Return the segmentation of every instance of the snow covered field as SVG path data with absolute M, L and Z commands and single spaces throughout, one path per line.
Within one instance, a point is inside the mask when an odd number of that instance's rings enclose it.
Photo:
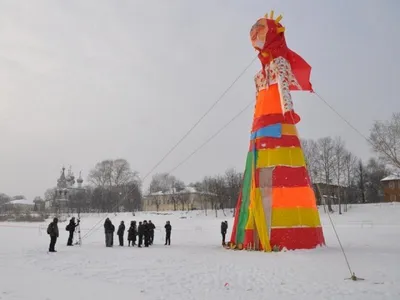
M 353 205 L 348 212 L 341 216 L 334 214 L 333 218 L 354 272 L 366 281 L 353 282 L 345 279 L 350 275 L 326 213 L 321 213 L 327 247 L 314 250 L 266 253 L 224 250 L 220 245 L 220 220 L 227 220 L 232 225 L 232 217 L 225 217 L 220 213 L 218 219 L 211 211 L 207 217 L 201 212 L 180 213 L 176 212 L 170 215 L 138 214 L 134 217 L 129 213 L 110 216 L 115 226 L 123 219 L 127 225 L 132 220 L 150 219 L 160 228 L 170 219 L 173 229 L 170 247 L 165 247 L 163 240 L 164 232 L 157 229 L 155 236 L 155 245 L 150 248 L 105 248 L 103 226 L 84 239 L 82 247 L 66 247 L 67 235 L 65 229 L 66 223 L 60 223 L 60 238 L 55 246 L 59 253 L 47 254 L 49 239 L 46 233 L 47 224 L 21 223 L 0 223 L 0 299 L 48 300 L 93 299 L 99 300 L 120 299 L 171 299 L 176 300 L 205 299 L 210 300 L 235 299 L 348 299 L 357 300 L 400 299 L 400 204 L 384 204 L 380 205 Z M 99 215 L 82 216 L 82 235 L 103 218 Z

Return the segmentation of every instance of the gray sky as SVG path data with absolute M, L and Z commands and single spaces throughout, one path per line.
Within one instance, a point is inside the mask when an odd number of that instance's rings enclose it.
M 400 64 L 400 2 L 371 0 L 302 1 L 162 0 L 145 1 L 79 0 L 70 1 L 56 0 L 42 1 L 2 0 L 0 6 L 0 191 L 11 195 L 23 194 L 30 198 L 44 193 L 45 189 L 54 186 L 62 165 L 71 165 L 77 174 L 81 169 L 85 177 L 96 162 L 109 158 L 126 158 L 134 169 L 144 175 L 209 107 L 252 59 L 255 55 L 249 40 L 249 30 L 256 20 L 272 8 L 276 15 L 282 13 L 288 45 L 312 65 L 312 82 L 315 90 L 320 94 L 366 135 L 374 119 L 387 119 L 393 111 L 400 111 L 400 102 L 397 93 Z M 205 176 L 223 172 L 228 166 L 243 171 L 249 140 L 249 133 L 253 112 L 250 108 L 218 137 L 174 173 L 188 184 Z M 253 76 L 260 67 L 258 60 L 202 123 L 156 171 L 168 171 L 243 108 L 255 95 Z M 349 149 L 365 160 L 372 154 L 365 140 L 354 132 L 314 95 L 307 93 L 294 93 L 295 109 L 303 119 L 298 128 L 302 138 L 317 138 L 330 135 L 343 136 Z

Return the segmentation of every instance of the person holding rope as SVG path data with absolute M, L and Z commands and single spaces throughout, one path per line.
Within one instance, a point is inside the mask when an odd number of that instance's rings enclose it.
M 73 246 L 73 239 L 75 230 L 77 226 L 79 226 L 80 221 L 79 218 L 77 223 L 75 223 L 75 217 L 72 217 L 69 223 L 66 227 L 66 231 L 70 232 L 69 233 L 68 241 L 67 242 L 67 246 Z

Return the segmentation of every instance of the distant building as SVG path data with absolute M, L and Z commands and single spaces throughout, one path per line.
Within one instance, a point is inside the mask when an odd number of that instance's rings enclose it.
M 35 205 L 33 201 L 28 200 L 24 199 L 21 199 L 17 200 L 13 200 L 6 203 L 5 206 L 6 210 L 12 211 L 10 210 L 18 210 L 22 212 L 28 212 L 33 211 Z
M 70 168 L 66 177 L 65 174 L 65 169 L 63 166 L 60 178 L 57 181 L 57 186 L 55 199 L 57 203 L 60 207 L 62 207 L 66 206 L 69 198 L 69 188 L 71 188 L 75 183 L 75 178 Z
M 81 171 L 78 178 L 75 182 L 75 177 L 70 166 L 67 175 L 65 175 L 65 168 L 63 167 L 59 178 L 57 181 L 57 185 L 54 190 L 54 194 L 52 199 L 48 199 L 45 204 L 46 209 L 52 209 L 56 212 L 64 211 L 71 208 L 71 196 L 72 196 L 81 191 L 86 191 L 82 186 L 83 180 L 81 176 Z M 74 184 L 77 183 L 77 185 Z
M 384 197 L 384 201 L 387 202 L 400 202 L 400 174 L 393 174 L 381 179 L 381 182 L 383 187 Z
M 158 192 L 152 193 L 144 197 L 143 202 L 143 211 L 163 211 L 186 210 L 200 210 L 211 209 L 213 201 L 217 200 L 217 195 L 212 193 L 202 192 L 198 191 L 193 187 L 186 187 L 181 190 L 172 189 L 168 191 L 164 192 L 160 191 Z
M 34 206 L 33 210 L 36 211 L 44 211 L 45 209 L 45 201 L 39 197 L 37 197 L 33 200 Z

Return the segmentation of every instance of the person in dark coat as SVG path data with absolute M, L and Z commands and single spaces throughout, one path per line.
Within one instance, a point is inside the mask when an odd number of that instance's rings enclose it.
M 68 241 L 67 242 L 67 246 L 73 246 L 73 241 L 74 233 L 76 228 L 79 224 L 80 220 L 79 219 L 77 223 L 75 223 L 75 217 L 72 217 L 69 223 L 66 228 L 66 229 L 69 233 Z
M 113 245 L 113 234 L 115 229 L 114 226 L 109 218 L 108 217 L 105 221 L 104 225 L 105 233 L 105 239 L 106 247 L 112 247 Z
M 111 237 L 111 246 L 113 246 L 114 237 L 115 227 L 111 222 L 111 228 L 112 232 Z
M 165 245 L 170 245 L 171 241 L 171 236 L 172 226 L 170 225 L 170 221 L 167 221 L 165 227 L 164 225 L 166 233 Z
M 227 221 L 223 221 L 225 222 L 221 222 L 221 229 L 222 241 L 222 245 L 225 246 L 226 244 L 225 240 L 228 227 L 228 225 Z
M 144 220 L 143 223 L 143 234 L 145 247 L 149 247 L 150 239 L 150 231 L 149 222 L 148 224 L 146 220 Z
M 149 244 L 152 245 L 154 240 L 154 232 L 156 227 L 155 226 L 150 219 L 148 224 L 149 230 Z
M 144 230 L 144 226 L 141 221 L 140 223 L 139 221 L 138 232 L 138 237 L 139 239 L 138 243 L 138 247 L 141 248 L 143 241 Z
M 59 238 L 58 220 L 59 219 L 55 218 L 54 217 L 53 222 L 50 223 L 47 229 L 47 233 L 49 234 L 50 238 L 49 252 L 58 252 L 55 250 L 55 246 L 58 236 Z
M 128 230 L 128 248 L 132 242 L 132 246 L 135 246 L 136 242 L 137 229 L 136 222 L 137 221 L 131 221 L 131 224 L 129 229 Z
M 118 229 L 117 234 L 119 238 L 119 245 L 122 246 L 124 245 L 123 239 L 124 231 L 125 233 L 125 228 L 124 221 L 121 221 L 121 222 Z

